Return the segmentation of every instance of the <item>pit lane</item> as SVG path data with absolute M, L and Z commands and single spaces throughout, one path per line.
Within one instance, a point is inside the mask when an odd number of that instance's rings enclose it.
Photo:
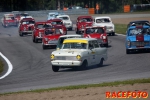
M 75 71 L 71 69 L 62 69 L 58 72 L 57 73 L 52 71 L 51 67 L 50 56 L 51 52 L 55 49 L 51 49 L 43 50 L 42 48 L 42 44 L 40 43 L 33 43 L 32 40 L 31 36 L 27 36 L 21 37 L 18 34 L 18 28 L 16 27 L 2 28 L 4 27 L 0 26 L 0 52 L 2 52 L 11 62 L 13 66 L 13 70 L 12 71 L 8 76 L 3 79 L 0 80 L 0 93 L 9 92 L 19 91 L 24 90 L 29 90 L 43 88 L 55 87 L 59 86 L 74 85 L 83 84 L 98 83 L 112 81 L 129 79 L 144 78 L 150 77 L 150 69 L 149 67 L 150 63 L 149 59 L 150 57 L 150 53 L 138 53 L 127 55 L 125 49 L 125 36 L 118 35 L 116 36 L 109 36 L 108 59 L 108 60 L 104 62 L 104 66 L 102 67 L 91 67 L 87 70 L 83 71 Z M 128 14 L 126 15 L 110 15 L 111 18 L 121 18 L 125 16 L 127 18 L 135 17 L 139 16 L 141 17 L 150 16 L 150 14 L 140 14 L 132 15 Z M 71 16 L 71 20 L 75 21 L 77 17 L 78 16 Z M 45 18 L 36 18 L 36 21 L 43 20 L 47 19 Z M 75 34 L 75 31 L 68 31 L 68 34 Z

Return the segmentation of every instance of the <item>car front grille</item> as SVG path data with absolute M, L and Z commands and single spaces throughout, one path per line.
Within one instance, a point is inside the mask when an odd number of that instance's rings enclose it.
M 75 56 L 55 56 L 55 60 L 77 60 Z
M 149 41 L 144 41 L 142 42 L 138 41 L 134 41 L 136 42 L 131 42 L 131 46 L 144 46 L 149 45 Z

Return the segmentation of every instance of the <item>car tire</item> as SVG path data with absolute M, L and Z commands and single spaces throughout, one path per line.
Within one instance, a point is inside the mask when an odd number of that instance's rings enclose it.
M 56 66 L 52 65 L 52 69 L 54 72 L 58 72 L 59 70 L 59 66 Z
M 126 49 L 126 54 L 130 54 L 130 50 L 128 49 Z
M 85 59 L 79 69 L 83 70 L 87 69 L 88 65 L 87 59 L 86 61 Z
M 76 33 L 77 34 L 79 34 L 79 30 L 77 28 Z
M 103 65 L 104 58 L 101 58 L 100 62 L 98 62 L 100 63 L 96 65 L 99 67 L 102 67 Z
M 23 35 L 23 32 L 19 32 L 19 34 L 22 38 Z
M 103 47 L 108 47 L 108 43 L 103 45 L 105 46 Z
M 111 35 L 114 36 L 115 36 L 115 32 L 112 32 Z
M 38 39 L 34 37 L 35 41 L 35 43 L 38 43 Z
M 34 35 L 32 39 L 33 41 L 35 44 L 35 37 Z
M 43 43 L 42 46 L 43 50 L 47 49 L 46 48 L 46 47 Z

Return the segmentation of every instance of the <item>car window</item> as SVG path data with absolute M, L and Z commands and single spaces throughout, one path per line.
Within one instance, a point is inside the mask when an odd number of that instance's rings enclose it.
M 99 48 L 98 40 L 97 42 L 96 40 L 94 41 L 93 42 L 95 48 Z
M 80 19 L 80 22 L 91 22 L 93 20 L 90 18 L 84 18 Z
M 86 30 L 86 34 L 90 34 L 97 33 L 101 34 L 104 33 L 104 29 L 100 27 L 97 27 L 93 28 L 87 28 Z
M 111 21 L 107 18 L 104 18 L 100 19 L 96 19 L 96 23 L 109 23 Z
M 48 24 L 46 24 L 42 26 L 44 27 L 42 28 L 52 28 L 52 26 Z
M 52 22 L 51 23 L 51 24 L 56 25 L 62 25 L 63 24 L 62 21 L 54 21 Z
M 90 41 L 89 42 L 88 48 L 91 49 L 93 49 L 94 48 L 93 43 L 94 42 Z
M 64 43 L 62 49 L 86 49 L 87 48 L 87 44 L 86 43 L 82 43 L 79 42 L 75 43 Z
M 38 23 L 37 28 L 43 28 L 43 24 L 39 24 Z
M 67 17 L 59 17 L 60 19 L 65 20 L 69 20 L 69 18 Z
M 130 36 L 142 34 L 144 35 L 148 34 L 146 35 L 150 35 L 150 29 L 146 28 L 136 28 L 134 29 L 130 29 L 128 35 Z
M 45 35 L 50 35 L 54 34 L 54 30 L 50 29 L 51 30 L 45 30 Z

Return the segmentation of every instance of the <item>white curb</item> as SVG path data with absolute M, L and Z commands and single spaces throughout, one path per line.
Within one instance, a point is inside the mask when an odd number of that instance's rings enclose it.
M 2 79 L 9 75 L 12 71 L 13 67 L 10 61 L 0 52 L 0 56 L 7 62 L 8 66 L 8 70 L 4 75 L 0 77 L 0 79 Z

